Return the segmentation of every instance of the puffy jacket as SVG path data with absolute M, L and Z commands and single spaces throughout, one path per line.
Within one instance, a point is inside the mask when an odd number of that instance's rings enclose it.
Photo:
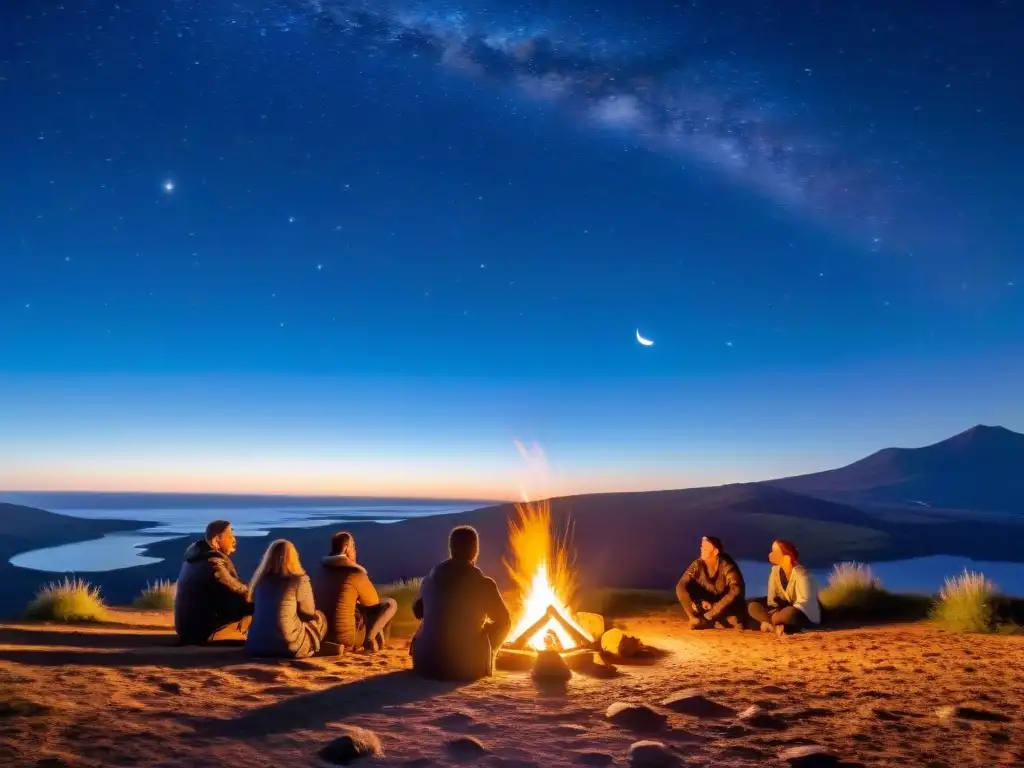
M 728 554 L 720 553 L 718 569 L 714 576 L 710 575 L 703 560 L 699 558 L 693 561 L 684 573 L 676 587 L 677 595 L 682 602 L 690 585 L 694 585 L 710 595 L 712 607 L 707 616 L 710 621 L 722 615 L 730 613 L 744 606 L 745 590 L 745 582 L 738 565 Z
M 357 606 L 370 607 L 380 604 L 379 596 L 365 569 L 344 555 L 323 557 L 319 568 L 313 575 L 313 588 L 317 608 L 323 612 L 327 619 L 327 634 L 324 639 L 351 649 L 361 645 L 366 636 L 361 613 L 357 613 Z
M 450 559 L 438 564 L 422 582 L 420 596 L 414 604 L 414 613 L 422 622 L 413 640 L 412 653 L 414 668 L 426 677 L 455 680 L 472 680 L 490 674 L 493 654 L 490 637 L 504 638 L 512 626 L 510 614 L 493 579 L 487 577 L 474 565 Z M 484 626 L 489 620 L 493 625 Z
M 310 623 L 317 619 L 313 593 L 309 577 L 303 574 L 294 576 L 266 576 L 260 580 L 253 593 L 253 619 L 248 631 L 245 644 L 247 652 L 257 656 L 302 658 L 314 654 L 320 648 L 320 633 Z M 318 625 L 321 630 L 323 626 L 321 618 Z
M 186 550 L 177 583 L 174 611 L 174 625 L 181 642 L 188 644 L 204 644 L 215 630 L 251 614 L 251 605 L 248 600 L 248 586 L 239 579 L 234 565 L 228 556 L 214 549 L 204 539 L 191 543 Z

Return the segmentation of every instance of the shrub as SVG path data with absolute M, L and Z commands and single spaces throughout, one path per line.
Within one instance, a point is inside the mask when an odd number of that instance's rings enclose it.
M 27 607 L 25 615 L 28 619 L 49 621 L 72 622 L 105 621 L 108 616 L 108 609 L 100 595 L 100 590 L 82 579 L 73 579 L 69 577 L 62 581 L 51 582 L 41 588 Z
M 987 632 L 996 628 L 998 588 L 982 574 L 965 570 L 962 574 L 956 577 L 947 578 L 932 611 L 932 617 L 945 628 L 958 632 Z
M 176 596 L 176 583 L 165 580 L 158 580 L 146 586 L 133 603 L 133 608 L 144 610 L 173 610 Z
M 412 608 L 413 603 L 419 595 L 422 579 L 417 578 L 406 580 L 397 581 L 380 588 L 379 592 L 382 597 L 389 597 L 395 599 L 398 605 L 398 609 L 391 626 L 393 637 L 408 637 L 413 634 L 418 624 L 418 620 L 414 616 Z
M 836 564 L 829 576 L 828 584 L 819 594 L 822 605 L 829 610 L 859 608 L 868 608 L 883 590 L 881 581 L 873 572 L 869 565 L 853 562 Z

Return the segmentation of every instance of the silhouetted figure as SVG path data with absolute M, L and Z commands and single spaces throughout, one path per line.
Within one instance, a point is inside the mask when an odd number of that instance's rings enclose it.
M 202 644 L 218 641 L 244 641 L 253 609 L 248 597 L 248 586 L 240 580 L 230 556 L 236 549 L 236 539 L 229 521 L 217 520 L 207 526 L 204 539 L 192 543 L 185 551 L 183 564 L 177 581 L 174 611 L 174 627 L 182 644 Z
M 774 565 L 769 576 L 767 597 L 764 602 L 756 600 L 749 603 L 748 612 L 751 618 L 760 625 L 762 631 L 784 634 L 820 624 L 822 619 L 817 587 L 811 574 L 799 562 L 798 548 L 788 540 L 774 540 L 768 559 Z
M 349 532 L 340 532 L 333 535 L 331 543 L 331 555 L 322 559 L 319 569 L 313 574 L 314 593 L 317 605 L 327 617 L 327 632 L 324 639 L 326 649 L 335 646 L 350 650 L 362 647 L 368 652 L 375 652 L 385 647 L 390 634 L 390 626 L 397 610 L 397 602 L 389 597 L 381 600 L 364 567 L 357 563 L 354 537 Z
M 495 652 L 505 640 L 511 628 L 511 617 L 494 580 L 485 576 L 475 564 L 479 553 L 479 539 L 476 530 L 466 525 L 452 529 L 449 539 L 450 558 L 435 566 L 423 581 L 420 596 L 414 603 L 414 613 L 422 622 L 413 639 L 411 650 L 414 670 L 425 677 L 440 680 L 469 681 L 492 675 Z
M 269 546 L 253 577 L 250 587 L 255 612 L 245 642 L 246 651 L 255 656 L 293 658 L 301 658 L 312 655 L 318 651 L 327 626 L 324 614 L 316 609 L 310 579 L 303 569 L 295 546 L 288 540 L 278 539 Z
M 742 630 L 746 615 L 744 578 L 736 562 L 722 550 L 722 542 L 714 536 L 704 536 L 701 542 L 701 554 L 686 570 L 677 585 L 676 593 L 692 629 L 707 629 L 718 623 Z

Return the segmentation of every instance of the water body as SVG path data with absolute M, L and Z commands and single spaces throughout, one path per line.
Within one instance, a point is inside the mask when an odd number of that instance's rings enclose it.
M 229 519 L 239 537 L 266 537 L 271 529 L 304 528 L 352 522 L 391 523 L 413 517 L 461 512 L 485 506 L 493 502 L 454 500 L 355 499 L 272 497 L 213 497 L 206 495 L 126 494 L 8 494 L 2 499 L 78 518 L 153 522 L 152 526 L 137 531 L 110 533 L 100 538 L 18 553 L 9 562 L 18 567 L 47 572 L 70 573 L 104 572 L 159 562 L 159 558 L 144 556 L 140 550 L 157 542 L 202 533 L 210 520 Z
M 965 570 L 982 573 L 997 585 L 1004 594 L 1024 597 L 1024 563 L 1017 563 L 993 561 L 976 561 L 963 557 L 940 555 L 901 560 L 870 563 L 871 569 L 881 580 L 883 587 L 893 592 L 934 595 L 938 593 L 947 578 L 959 575 Z M 754 596 L 765 594 L 771 564 L 765 562 L 739 560 L 746 581 L 748 593 Z M 831 567 L 812 571 L 820 587 L 827 585 Z

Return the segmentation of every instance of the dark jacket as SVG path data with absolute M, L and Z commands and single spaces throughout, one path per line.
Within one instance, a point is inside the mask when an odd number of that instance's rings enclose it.
M 706 615 L 710 621 L 744 607 L 745 583 L 738 565 L 728 554 L 720 553 L 717 572 L 712 576 L 703 560 L 699 558 L 693 561 L 684 573 L 677 585 L 676 592 L 681 602 L 688 596 L 693 599 L 697 596 L 712 603 L 712 609 Z
M 425 677 L 450 680 L 472 680 L 489 675 L 493 665 L 493 656 L 511 628 L 511 617 L 494 580 L 485 576 L 475 565 L 449 559 L 437 565 L 422 582 L 420 596 L 414 604 L 414 613 L 422 622 L 413 640 L 411 649 L 414 669 Z
M 253 655 L 271 657 L 299 658 L 311 655 L 319 650 L 323 620 L 317 617 L 313 593 L 309 577 L 305 574 L 294 576 L 267 576 L 261 579 L 253 593 L 254 612 L 245 643 L 246 651 Z
M 351 649 L 361 646 L 365 639 L 365 626 L 362 614 L 357 611 L 357 606 L 370 607 L 378 605 L 381 599 L 363 567 L 350 561 L 345 555 L 324 557 L 319 568 L 313 575 L 314 594 L 317 607 L 324 613 L 327 619 L 327 634 L 324 639 Z
M 177 582 L 174 612 L 174 625 L 181 642 L 188 644 L 199 644 L 207 642 L 211 634 L 221 627 L 240 620 L 251 613 L 247 585 L 241 581 L 230 558 L 214 549 L 204 539 L 191 543 L 186 550 L 182 567 Z

